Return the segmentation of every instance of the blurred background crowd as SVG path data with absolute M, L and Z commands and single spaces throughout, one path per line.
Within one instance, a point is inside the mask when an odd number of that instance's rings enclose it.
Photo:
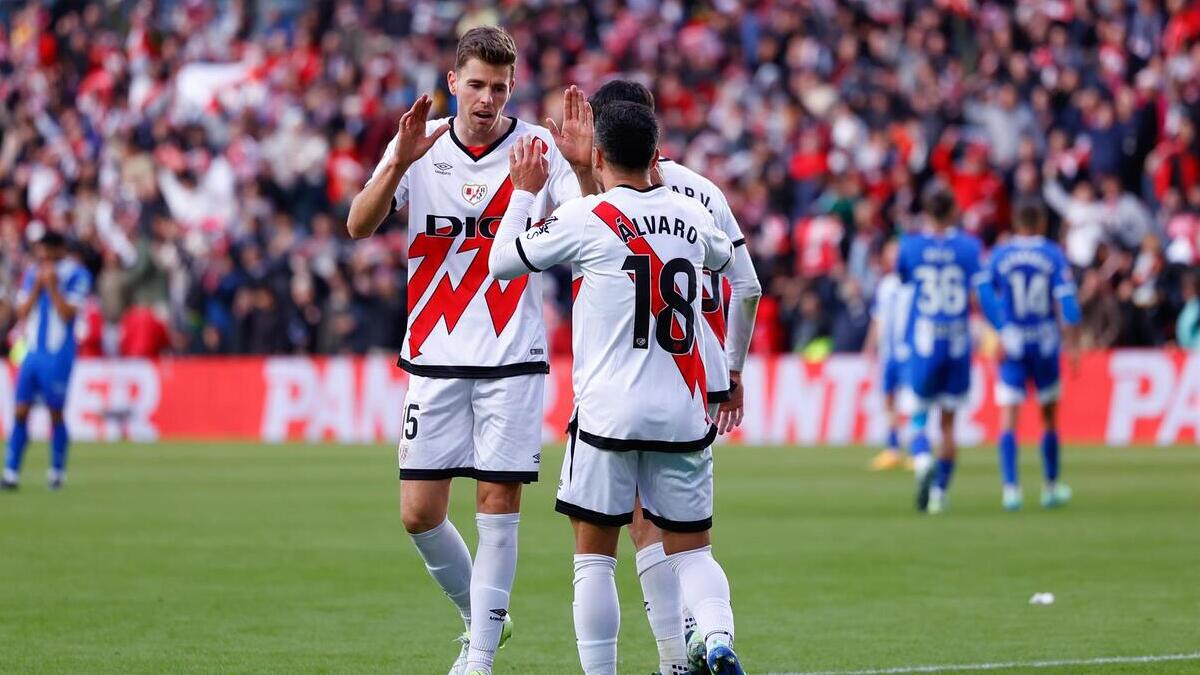
M 942 179 L 954 192 L 965 226 L 990 245 L 1008 235 L 1011 207 L 1027 199 L 1042 200 L 1051 216 L 1051 235 L 1062 241 L 1079 283 L 1085 347 L 1200 345 L 1197 275 L 1200 235 L 1200 0 L 759 0 L 647 0 L 463 2 L 420 0 L 328 1 L 0 2 L 0 330 L 12 329 L 12 299 L 32 240 L 47 229 L 63 231 L 95 277 L 95 293 L 84 317 L 82 353 L 151 356 L 166 353 L 266 354 L 397 351 L 404 334 L 406 241 L 403 211 L 370 240 L 351 242 L 343 226 L 350 203 L 394 133 L 398 117 L 421 92 L 434 92 L 438 116 L 455 112 L 445 84 L 458 35 L 476 24 L 499 23 L 513 34 L 521 51 L 510 113 L 531 121 L 560 116 L 561 91 L 572 83 L 589 92 L 616 74 L 641 79 L 654 91 L 665 131 L 664 152 L 720 184 L 747 236 L 765 291 L 752 350 L 759 351 L 859 351 L 864 345 L 873 290 L 884 271 L 884 242 L 920 224 L 917 196 L 930 179 Z M 568 350 L 569 293 L 551 277 L 547 310 L 555 350 Z

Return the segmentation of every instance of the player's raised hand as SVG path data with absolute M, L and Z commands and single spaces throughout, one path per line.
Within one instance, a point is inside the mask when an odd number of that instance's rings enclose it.
M 744 392 L 741 383 L 741 373 L 736 371 L 730 371 L 730 378 L 732 390 L 730 400 L 719 404 L 716 421 L 718 432 L 723 435 L 728 433 L 741 424 L 744 416 Z
M 440 136 L 449 130 L 449 125 L 445 124 L 435 129 L 432 133 L 426 134 L 426 121 L 432 105 L 432 98 L 427 94 L 422 94 L 400 119 L 391 162 L 395 165 L 407 167 L 423 156 Z
M 582 91 L 573 85 L 564 91 L 563 122 L 561 128 L 550 118 L 546 118 L 546 124 L 560 152 L 576 171 L 590 171 L 591 166 L 594 131 L 594 121 L 591 107 Z
M 509 157 L 510 161 L 510 176 L 512 181 L 513 189 L 530 192 L 536 194 L 543 188 L 548 179 L 549 168 L 545 153 L 546 149 L 542 140 L 532 135 L 525 135 L 518 139 L 510 149 Z

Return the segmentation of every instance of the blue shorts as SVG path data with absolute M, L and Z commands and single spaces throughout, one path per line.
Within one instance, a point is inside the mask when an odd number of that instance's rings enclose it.
M 970 385 L 971 369 L 970 354 L 956 357 L 936 354 L 930 357 L 911 356 L 907 365 L 909 385 L 917 399 L 924 405 L 936 404 L 947 409 L 955 409 L 965 404 Z
M 881 369 L 881 386 L 882 390 L 885 395 L 892 395 L 897 393 L 900 388 L 906 384 L 905 379 L 905 372 L 906 362 L 889 359 L 883 362 Z
M 69 357 L 30 353 L 24 359 L 18 372 L 15 396 L 16 403 L 22 405 L 32 405 L 39 396 L 46 406 L 54 410 L 62 410 L 65 406 L 69 381 L 74 359 Z
M 1024 401 L 1028 384 L 1032 382 L 1036 389 L 1039 403 L 1044 404 L 1058 401 L 1061 392 L 1060 379 L 1060 359 L 1057 353 L 1047 356 L 1033 349 L 1028 349 L 1024 355 L 1018 358 L 1005 357 L 1001 362 L 999 368 L 999 376 L 995 390 L 995 397 L 998 405 L 1016 405 Z

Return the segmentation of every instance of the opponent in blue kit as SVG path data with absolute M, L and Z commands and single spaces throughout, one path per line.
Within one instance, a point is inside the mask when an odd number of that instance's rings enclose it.
M 901 455 L 899 398 L 903 388 L 907 387 L 905 372 L 908 348 L 904 341 L 911 295 L 909 287 L 902 283 L 896 272 L 898 242 L 891 240 L 883 247 L 882 260 L 886 272 L 877 286 L 872 311 L 872 322 L 867 342 L 869 351 L 874 353 L 879 369 L 880 388 L 882 392 L 886 422 L 886 446 L 871 462 L 871 469 L 878 471 L 900 468 L 905 464 Z
M 1003 485 L 1002 504 L 1008 511 L 1021 508 L 1023 499 L 1018 480 L 1016 428 L 1019 406 L 1024 400 L 1028 384 L 1033 383 L 1042 415 L 1043 431 L 1041 446 L 1045 484 L 1040 503 L 1047 508 L 1061 506 L 1070 499 L 1070 488 L 1058 481 L 1060 469 L 1056 406 L 1060 396 L 1060 351 L 1064 343 L 1060 321 L 1070 327 L 1078 323 L 1081 316 L 1070 268 L 1060 247 L 1043 236 L 1045 219 L 1042 209 L 1034 203 L 1018 207 L 1014 224 L 1016 235 L 1011 241 L 995 249 L 990 266 L 992 279 L 1001 310 L 996 328 L 1000 333 L 1003 353 L 995 395 L 1002 412 L 999 459 Z M 1070 356 L 1078 358 L 1072 339 Z
M 946 506 L 946 492 L 954 469 L 956 446 L 953 432 L 955 413 L 966 401 L 970 383 L 971 341 L 969 326 L 969 294 L 974 290 L 984 311 L 991 317 L 997 310 L 988 275 L 981 262 L 981 243 L 974 237 L 955 228 L 956 207 L 953 197 L 941 184 L 935 184 L 924 194 L 924 207 L 930 226 L 929 232 L 902 236 L 897 270 L 900 280 L 911 288 L 912 297 L 905 339 L 909 355 L 907 370 L 909 384 L 917 403 L 911 421 L 912 435 L 910 445 L 918 488 L 916 501 L 918 510 L 939 514 Z M 935 467 L 926 431 L 928 413 L 933 406 L 940 407 L 941 445 Z
M 68 436 L 63 414 L 70 376 L 76 352 L 75 319 L 91 287 L 91 276 L 81 264 L 66 257 L 66 244 L 62 235 L 50 231 L 40 239 L 35 248 L 36 264 L 26 269 L 17 298 L 17 318 L 25 322 L 24 338 L 26 353 L 18 371 L 14 425 L 9 440 L 0 488 L 11 490 L 17 487 L 22 462 L 28 439 L 28 416 L 32 405 L 39 397 L 49 410 L 52 423 L 51 448 L 51 465 L 48 475 L 50 489 L 59 489 L 63 483 L 67 458 Z

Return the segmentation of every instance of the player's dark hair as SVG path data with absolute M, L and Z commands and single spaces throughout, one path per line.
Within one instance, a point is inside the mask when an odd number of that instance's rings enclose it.
M 48 248 L 59 249 L 65 249 L 67 243 L 65 237 L 59 232 L 47 230 L 38 240 L 39 244 Z
M 1045 215 L 1042 207 L 1040 203 L 1034 200 L 1028 200 L 1018 204 L 1014 212 L 1014 226 L 1018 231 L 1031 233 L 1038 232 L 1042 229 Z
M 601 111 L 610 104 L 617 102 L 626 102 L 640 104 L 654 110 L 655 104 L 653 94 L 644 84 L 630 80 L 615 79 L 608 82 L 601 86 L 588 100 L 592 108 L 594 115 L 599 115 Z
M 956 205 L 953 195 L 945 185 L 940 182 L 934 182 L 925 189 L 922 201 L 925 212 L 933 219 L 940 224 L 949 224 L 954 217 Z
M 517 48 L 514 40 L 504 29 L 494 26 L 480 26 L 469 30 L 461 37 L 458 43 L 456 53 L 455 69 L 460 70 L 470 59 L 477 59 L 489 65 L 514 67 L 517 57 Z
M 657 154 L 659 132 L 657 120 L 653 112 L 644 105 L 619 100 L 608 105 L 597 115 L 595 123 L 595 141 L 606 161 L 618 167 L 633 171 L 647 170 Z

